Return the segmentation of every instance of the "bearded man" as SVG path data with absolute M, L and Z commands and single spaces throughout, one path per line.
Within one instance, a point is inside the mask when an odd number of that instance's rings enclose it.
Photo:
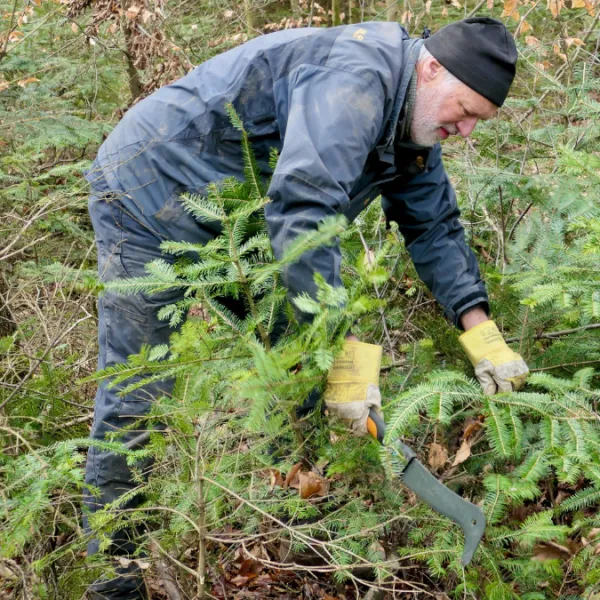
M 97 239 L 99 270 L 102 281 L 145 275 L 144 264 L 162 256 L 159 246 L 164 239 L 205 243 L 220 234 L 214 223 L 198 220 L 183 210 L 179 195 L 186 192 L 205 195 L 208 184 L 230 177 L 244 178 L 239 132 L 231 124 L 224 105 L 231 102 L 246 128 L 263 177 L 271 177 L 265 216 L 274 254 L 279 258 L 298 234 L 315 229 L 326 216 L 344 214 L 350 222 L 380 195 L 386 220 L 397 222 L 419 274 L 443 308 L 452 325 L 465 330 L 460 339 L 487 394 L 520 388 L 528 370 L 520 356 L 509 349 L 488 313 L 488 299 L 474 255 L 466 245 L 455 194 L 443 166 L 439 143 L 452 135 L 469 136 L 479 121 L 493 118 L 507 96 L 515 74 L 517 54 L 513 38 L 501 22 L 486 18 L 473 18 L 448 25 L 427 39 L 411 39 L 398 23 L 372 22 L 327 29 L 305 28 L 264 35 L 209 60 L 173 84 L 165 86 L 130 109 L 99 150 L 96 161 L 86 176 L 93 187 L 89 207 Z M 157 318 L 158 309 L 183 297 L 177 290 L 156 295 L 118 296 L 108 292 L 99 299 L 99 368 L 123 362 L 145 344 L 166 344 L 172 330 Z M 372 374 L 361 388 L 332 376 L 324 398 L 330 411 L 346 421 L 356 435 L 364 435 L 369 409 L 379 410 L 378 367 L 381 350 L 348 336 L 346 358 L 358 372 L 368 361 Z M 92 438 L 99 440 L 147 413 L 155 396 L 171 392 L 172 381 L 149 385 L 124 397 L 102 382 L 97 393 Z M 124 456 L 93 446 L 89 451 L 86 481 L 101 493 L 86 502 L 92 512 L 135 487 Z M 303 292 L 316 293 L 315 272 L 333 286 L 341 286 L 339 247 L 334 245 L 307 252 L 283 274 L 291 298 Z M 145 598 L 140 574 L 130 565 L 114 580 L 97 582 L 91 591 L 91 598 Z M 114 538 L 110 553 L 130 555 L 134 547 L 129 532 L 119 531 Z M 274 174 L 268 166 L 272 147 L 280 154 Z M 128 429 L 123 438 L 126 443 L 140 432 Z M 93 540 L 90 555 L 99 548 Z M 137 495 L 126 507 L 139 502 Z

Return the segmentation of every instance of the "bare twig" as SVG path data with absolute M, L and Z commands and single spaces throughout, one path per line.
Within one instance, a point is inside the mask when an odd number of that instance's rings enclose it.
M 584 366 L 582 365 L 595 364 L 600 364 L 600 358 L 595 360 L 583 361 L 579 362 L 565 363 L 539 368 L 535 368 L 529 370 L 532 372 L 539 372 L 558 368 Z
M 600 323 L 595 323 L 597 324 L 592 324 L 581 327 L 557 331 L 537 334 L 534 337 L 534 339 L 552 339 L 560 337 L 587 330 L 592 330 L 600 328 Z M 507 343 L 518 342 L 522 339 L 519 335 L 515 337 L 512 337 L 505 340 Z
M 466 18 L 469 18 L 473 16 L 486 4 L 487 0 L 480 0 L 480 2 L 467 14 Z
M 511 228 L 511 229 L 507 238 L 510 241 L 516 228 L 520 223 L 522 220 L 526 215 L 533 205 L 533 201 L 532 203 L 531 201 L 524 211 L 520 214 L 518 218 Z
M 175 582 L 176 580 L 170 566 L 162 560 L 156 560 L 155 565 L 162 584 L 170 600 L 184 600 L 179 590 L 179 588 Z M 156 551 L 159 552 L 157 542 L 153 541 L 150 546 Z

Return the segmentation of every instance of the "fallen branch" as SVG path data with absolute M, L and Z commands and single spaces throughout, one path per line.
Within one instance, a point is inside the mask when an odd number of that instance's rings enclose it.
M 552 339 L 563 336 L 587 330 L 600 329 L 600 323 L 596 323 L 581 327 L 563 330 L 552 332 L 537 334 L 534 337 L 534 339 Z M 508 343 L 517 342 L 521 340 L 520 336 L 509 338 L 505 340 Z
M 529 369 L 532 372 L 539 372 L 559 368 L 575 366 L 581 366 L 591 364 L 600 364 L 600 359 L 595 359 L 597 360 L 593 360 L 578 362 L 566 363 L 554 365 L 546 367 Z

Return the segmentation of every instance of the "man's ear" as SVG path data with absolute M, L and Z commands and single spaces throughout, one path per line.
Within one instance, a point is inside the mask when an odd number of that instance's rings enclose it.
M 427 60 L 426 60 L 422 70 L 422 77 L 424 82 L 428 83 L 436 79 L 442 72 L 445 68 L 433 57 L 431 57 Z

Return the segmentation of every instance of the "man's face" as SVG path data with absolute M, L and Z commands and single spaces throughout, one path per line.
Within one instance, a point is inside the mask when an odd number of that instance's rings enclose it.
M 472 133 L 479 120 L 486 120 L 496 115 L 497 107 L 491 102 L 458 80 L 448 75 L 447 71 L 432 57 L 417 67 L 417 90 L 410 131 L 412 141 L 422 146 L 431 146 L 446 139 L 451 135 L 459 135 L 466 138 Z

